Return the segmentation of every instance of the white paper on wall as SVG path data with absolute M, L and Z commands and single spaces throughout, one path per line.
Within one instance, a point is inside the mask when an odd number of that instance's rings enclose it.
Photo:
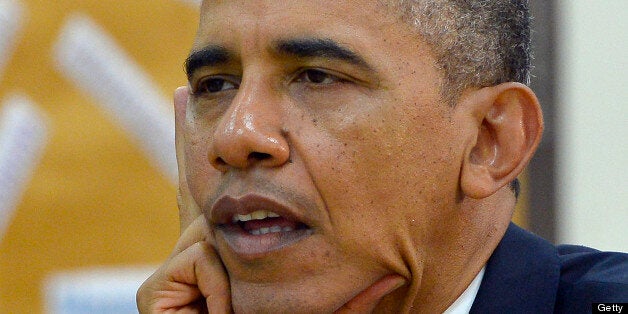
M 59 70 L 83 90 L 95 98 L 100 106 L 129 133 L 156 167 L 174 183 L 178 182 L 174 137 L 174 119 L 170 101 L 165 98 L 149 77 L 106 32 L 88 17 L 81 15 L 76 15 L 69 18 L 62 30 L 59 39 L 56 44 L 54 57 Z
M 181 0 L 179 1 L 183 1 L 196 7 L 200 6 L 201 2 L 201 0 Z
M 45 312 L 52 314 L 116 314 L 137 313 L 135 294 L 142 282 L 147 279 L 157 267 L 144 267 L 142 268 L 106 268 L 88 269 L 54 274 L 47 279 L 44 285 L 45 305 Z
M 10 222 L 13 213 L 17 207 L 35 168 L 38 164 L 47 140 L 48 121 L 44 114 L 25 95 L 14 95 L 6 98 L 0 107 L 0 240 Z
M 14 49 L 16 41 L 17 34 L 21 26 L 23 18 L 23 8 L 17 0 L 0 0 L 0 77 Z

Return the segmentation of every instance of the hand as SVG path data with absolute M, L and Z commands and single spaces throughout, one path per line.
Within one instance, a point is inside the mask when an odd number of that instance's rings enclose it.
M 176 136 L 177 156 L 179 167 L 179 181 L 178 201 L 182 228 L 183 232 L 177 243 L 173 252 L 165 263 L 150 277 L 145 281 L 139 289 L 136 296 L 139 313 L 232 313 L 230 290 L 228 276 L 220 259 L 213 247 L 214 241 L 205 219 L 189 191 L 185 176 L 185 161 L 183 157 L 181 124 L 185 116 L 185 109 L 189 93 L 187 88 L 183 87 L 176 90 L 174 100 L 177 123 Z
M 211 245 L 212 240 L 208 239 L 209 231 L 204 216 L 199 216 L 183 233 L 176 246 L 173 253 L 169 258 L 139 289 L 137 295 L 137 302 L 140 313 L 208 313 L 231 313 L 229 281 L 221 261 Z

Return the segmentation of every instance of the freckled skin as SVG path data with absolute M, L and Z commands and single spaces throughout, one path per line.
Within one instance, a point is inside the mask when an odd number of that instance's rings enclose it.
M 239 195 L 250 192 L 273 193 L 280 190 L 287 203 L 294 204 L 295 199 L 307 199 L 313 208 L 299 208 L 312 219 L 314 235 L 256 261 L 242 261 L 230 250 L 220 234 L 216 232 L 216 248 L 228 273 L 234 310 L 243 313 L 325 313 L 337 309 L 383 276 L 394 274 L 402 276 L 407 284 L 384 298 L 375 313 L 443 311 L 465 288 L 490 255 L 500 236 L 485 239 L 487 235 L 504 233 L 511 211 L 491 212 L 486 204 L 512 203 L 513 199 L 505 189 L 484 202 L 461 196 L 460 185 L 461 168 L 473 136 L 462 127 L 466 113 L 442 100 L 439 88 L 443 77 L 429 48 L 408 25 L 391 15 L 376 1 L 203 1 L 199 30 L 193 50 L 212 44 L 226 47 L 237 56 L 229 65 L 196 71 L 189 82 L 192 88 L 207 76 L 228 74 L 240 79 L 238 88 L 218 93 L 211 98 L 191 96 L 182 129 L 187 181 L 193 198 L 206 213 L 218 195 L 226 194 Z M 268 48 L 279 39 L 309 37 L 331 38 L 361 55 L 374 70 L 375 74 L 333 59 L 297 60 L 276 57 Z M 323 86 L 312 86 L 294 79 L 294 74 L 304 67 L 329 70 L 344 80 Z M 250 152 L 262 152 L 270 156 L 265 159 L 250 158 Z

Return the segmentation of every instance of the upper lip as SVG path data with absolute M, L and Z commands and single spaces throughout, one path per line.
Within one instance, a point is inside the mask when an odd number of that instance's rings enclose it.
M 218 199 L 212 207 L 210 214 L 211 221 L 215 224 L 229 224 L 233 222 L 233 218 L 236 214 L 241 215 L 246 215 L 258 210 L 265 210 L 273 212 L 288 220 L 302 222 L 307 224 L 297 212 L 289 207 L 271 198 L 256 194 L 248 194 L 238 198 L 230 196 L 224 196 Z

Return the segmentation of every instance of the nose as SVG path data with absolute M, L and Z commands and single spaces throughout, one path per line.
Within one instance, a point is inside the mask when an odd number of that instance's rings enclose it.
M 231 168 L 238 168 L 243 169 L 258 165 L 266 167 L 277 167 L 283 165 L 289 160 L 290 150 L 282 126 L 282 117 L 277 105 L 277 101 L 273 99 L 271 89 L 255 86 L 242 84 L 236 96 L 218 124 L 213 137 L 213 142 L 208 157 L 213 167 L 220 171 L 224 172 Z

